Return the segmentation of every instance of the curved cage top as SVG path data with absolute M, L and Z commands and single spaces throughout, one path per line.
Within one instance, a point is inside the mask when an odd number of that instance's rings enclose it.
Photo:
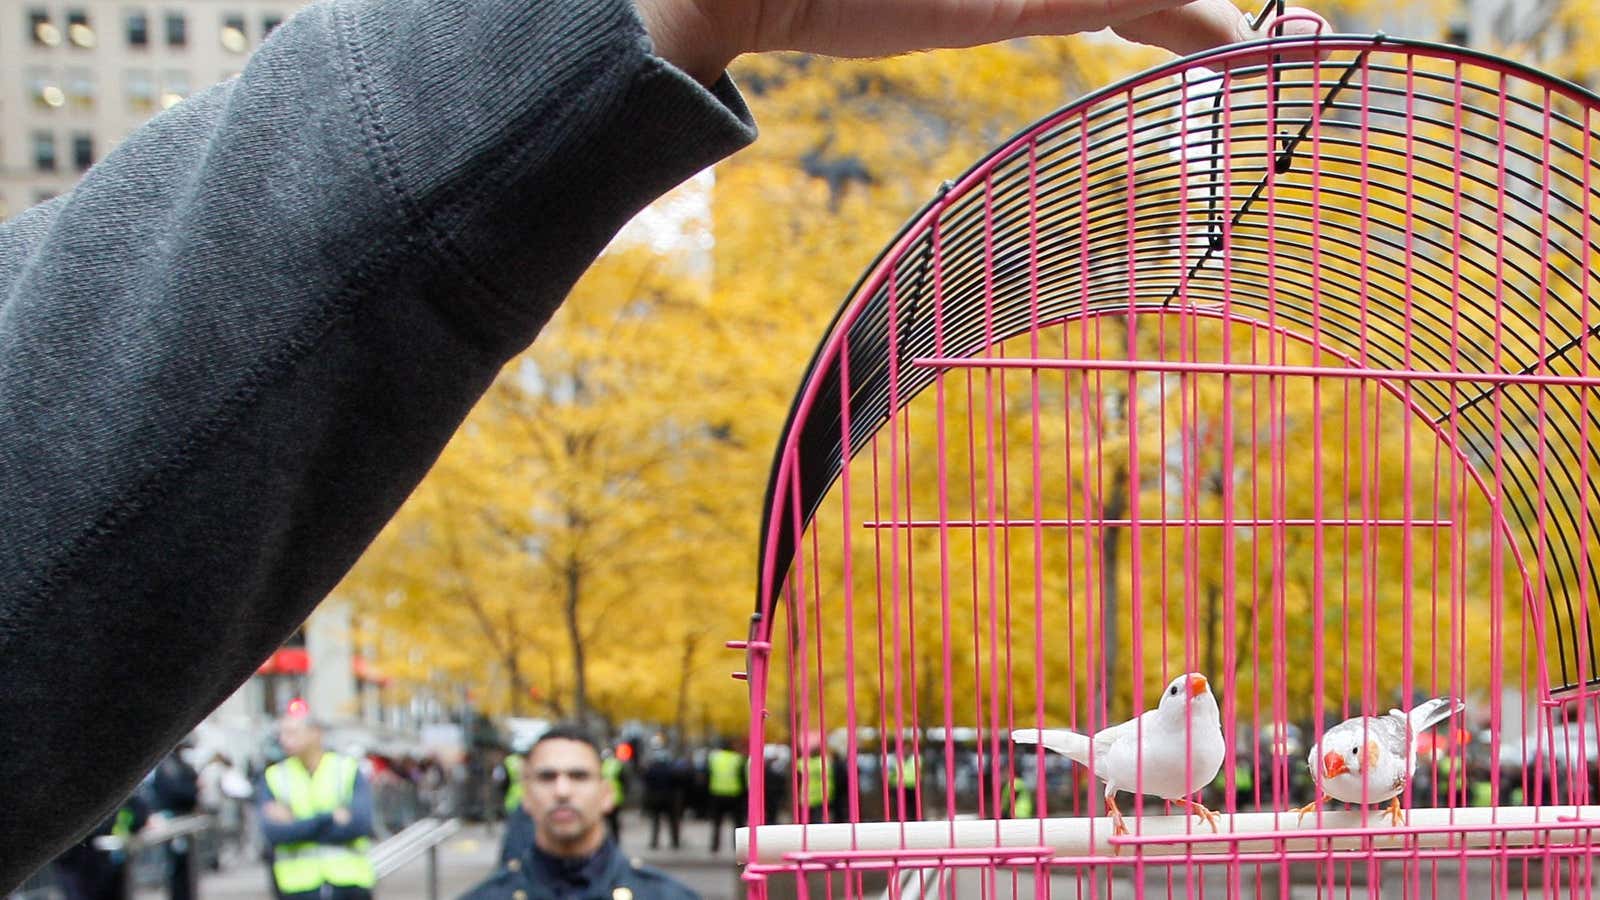
M 1584 399 L 1600 381 L 1600 357 L 1588 339 L 1600 325 L 1596 304 L 1596 95 L 1504 59 L 1451 47 L 1376 35 L 1260 40 L 1181 60 L 1100 91 L 1038 122 L 943 189 L 907 226 L 861 279 L 816 353 L 779 442 L 764 511 L 758 614 L 773 609 L 802 534 L 850 457 L 943 372 L 1012 338 L 1051 325 L 1103 316 L 1186 314 L 1270 330 L 1311 347 L 1316 376 L 1374 378 L 1390 388 L 1404 383 L 1410 412 L 1440 433 L 1471 466 L 1502 465 L 1501 529 L 1519 534 L 1523 555 L 1538 555 L 1560 658 L 1551 660 L 1553 681 L 1569 685 L 1599 669 L 1583 586 L 1600 583 L 1589 536 L 1600 534 L 1587 458 L 1593 411 Z M 1025 357 L 984 363 L 1037 371 L 1041 364 L 1085 369 L 1312 374 L 1224 359 L 1161 364 L 1136 362 L 1130 345 L 1092 360 L 1041 359 L 1037 346 Z M 1488 448 L 1537 418 L 1554 430 L 1549 440 Z

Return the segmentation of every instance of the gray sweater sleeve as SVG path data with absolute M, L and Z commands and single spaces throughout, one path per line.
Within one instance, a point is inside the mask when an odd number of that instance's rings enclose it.
M 104 815 L 188 728 L 227 696 L 333 587 L 434 461 L 439 450 L 505 361 L 528 344 L 589 263 L 630 215 L 671 186 L 754 139 L 748 113 L 726 80 L 710 93 L 653 55 L 630 0 L 323 0 L 290 19 L 259 49 L 242 75 L 161 114 L 90 171 L 72 192 L 0 224 L 0 708 L 0 894 Z

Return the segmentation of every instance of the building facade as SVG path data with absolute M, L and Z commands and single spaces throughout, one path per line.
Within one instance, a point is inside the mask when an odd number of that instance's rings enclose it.
M 161 0 L 157 2 L 112 2 L 105 0 L 0 0 L 0 219 L 68 190 L 83 172 L 147 119 L 194 92 L 239 73 L 253 48 L 303 3 L 286 0 Z

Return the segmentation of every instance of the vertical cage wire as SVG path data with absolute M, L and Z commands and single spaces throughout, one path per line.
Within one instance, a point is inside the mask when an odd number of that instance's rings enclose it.
M 747 642 L 753 776 L 745 876 L 751 897 L 1302 896 L 1369 891 L 1409 897 L 1592 896 L 1596 800 L 1595 477 L 1595 157 L 1594 95 L 1524 67 L 1457 48 L 1378 37 L 1321 36 L 1237 45 L 1150 71 L 1044 118 L 945 188 L 888 247 L 845 303 L 813 361 L 780 442 L 767 499 L 756 615 Z M 1380 803 L 1317 802 L 1346 718 L 1369 716 L 1349 759 L 1391 719 L 1435 697 L 1446 714 L 1425 728 L 1398 726 L 1417 763 Z M 1088 735 L 1126 721 L 1139 747 L 1116 802 L 1128 830 L 1119 834 L 1103 788 L 1115 752 L 1092 741 L 1083 760 L 1012 740 L 1016 729 L 1064 728 Z M 1211 774 L 1206 726 L 1191 710 L 1214 698 L 1222 761 Z M 1191 688 L 1172 719 L 1138 718 L 1183 684 Z M 1182 792 L 1155 788 L 1178 777 L 1163 759 L 1182 758 Z M 1220 812 L 1213 829 L 1188 802 Z

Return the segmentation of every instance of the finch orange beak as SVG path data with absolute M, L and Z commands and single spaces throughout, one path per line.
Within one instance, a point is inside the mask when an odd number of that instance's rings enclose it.
M 1329 778 L 1348 773 L 1349 770 L 1342 756 L 1335 751 L 1328 751 L 1322 758 L 1324 778 Z
M 1192 675 L 1189 681 L 1189 693 L 1191 697 L 1197 697 L 1204 693 L 1208 690 L 1208 681 L 1204 676 L 1198 675 Z

